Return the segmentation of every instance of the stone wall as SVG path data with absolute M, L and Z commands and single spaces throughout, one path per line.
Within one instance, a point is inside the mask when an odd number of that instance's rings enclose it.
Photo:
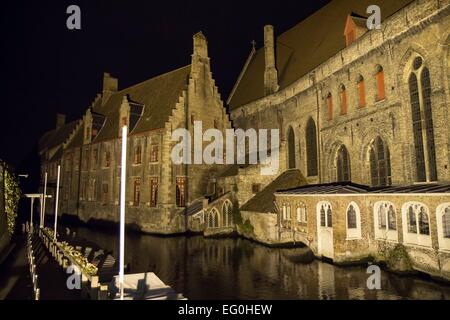
M 383 30 L 370 31 L 346 48 L 288 87 L 276 93 L 231 111 L 231 117 L 235 125 L 240 128 L 279 129 L 282 141 L 286 141 L 287 132 L 290 127 L 294 130 L 295 140 L 296 167 L 306 173 L 306 147 L 309 142 L 305 131 L 308 120 L 313 119 L 318 130 L 319 160 L 319 177 L 308 177 L 311 183 L 336 181 L 336 152 L 341 145 L 347 146 L 351 160 L 351 177 L 353 182 L 371 185 L 368 151 L 370 145 L 376 137 L 380 136 L 391 150 L 392 184 L 409 184 L 416 181 L 416 171 L 408 79 L 413 59 L 418 56 L 422 58 L 431 75 L 433 121 L 437 154 L 438 181 L 450 181 L 450 131 L 448 126 L 450 93 L 449 86 L 449 31 L 450 26 L 449 11 L 449 1 L 435 1 L 415 1 L 383 22 Z M 384 69 L 386 98 L 380 102 L 376 100 L 376 72 L 378 65 Z M 366 105 L 363 109 L 358 106 L 357 80 L 360 76 L 364 76 Z M 341 85 L 345 85 L 347 96 L 347 114 L 341 116 L 339 90 Z M 331 93 L 333 106 L 333 119 L 329 121 L 327 111 L 327 98 Z M 281 147 L 281 170 L 285 171 L 287 147 Z
M 305 238 L 309 241 L 308 245 L 318 257 L 322 256 L 317 243 L 322 240 L 318 232 L 319 216 L 318 207 L 319 203 L 325 201 L 331 205 L 333 222 L 332 231 L 332 244 L 334 252 L 333 262 L 344 264 L 358 262 L 373 258 L 382 261 L 387 261 L 390 253 L 396 245 L 401 244 L 408 254 L 412 264 L 412 268 L 441 278 L 450 279 L 450 248 L 442 246 L 442 241 L 438 235 L 438 219 L 442 219 L 436 211 L 443 204 L 450 205 L 450 195 L 444 195 L 381 195 L 373 194 L 359 195 L 347 194 L 349 195 L 307 195 L 289 196 L 277 195 L 277 203 L 280 209 L 287 205 L 291 206 L 292 216 L 290 221 L 282 221 L 282 225 L 290 231 L 295 230 L 299 232 L 303 231 Z M 407 233 L 405 204 L 410 203 L 425 205 L 428 211 L 430 235 L 427 239 L 429 244 L 412 244 L 404 238 Z M 395 207 L 396 228 L 393 239 L 381 240 L 375 236 L 375 229 L 377 225 L 375 205 L 380 202 L 387 202 Z M 347 210 L 351 204 L 360 211 L 358 221 L 361 236 L 353 237 L 349 236 L 347 225 Z M 307 225 L 299 224 L 296 220 L 296 208 L 300 205 L 305 206 L 307 215 Z

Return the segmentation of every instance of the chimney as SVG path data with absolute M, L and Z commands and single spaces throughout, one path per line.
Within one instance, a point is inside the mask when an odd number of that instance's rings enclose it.
M 118 79 L 113 77 L 108 73 L 104 73 L 103 78 L 103 84 L 102 101 L 102 105 L 106 104 L 106 103 L 113 93 L 117 92 L 118 90 Z
M 265 95 L 269 95 L 278 91 L 279 88 L 278 83 L 278 75 L 275 64 L 275 56 L 274 33 L 274 28 L 270 25 L 266 25 L 264 28 L 264 39 L 265 61 L 264 84 Z
M 58 129 L 65 125 L 66 117 L 67 116 L 63 114 L 59 114 L 59 112 L 56 116 L 56 129 Z

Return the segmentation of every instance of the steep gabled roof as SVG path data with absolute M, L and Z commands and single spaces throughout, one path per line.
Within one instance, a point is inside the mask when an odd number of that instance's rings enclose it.
M 64 125 L 57 129 L 54 129 L 45 133 L 43 137 L 39 140 L 38 145 L 39 152 L 56 147 L 63 144 L 70 136 L 71 134 L 76 128 L 78 121 L 74 121 Z
M 327 5 L 277 38 L 276 45 L 276 55 L 280 89 L 284 89 L 314 69 L 345 48 L 345 40 L 343 34 L 347 18 L 352 13 L 359 22 L 358 16 L 363 17 L 369 5 L 380 5 L 383 20 L 387 18 L 414 0 L 334 0 Z M 264 97 L 264 48 L 260 48 L 252 57 L 251 60 L 239 81 L 229 100 L 230 109 L 234 109 Z
M 95 139 L 96 142 L 113 139 L 118 137 L 119 129 L 119 121 L 120 107 L 125 95 L 132 101 L 144 105 L 144 111 L 142 117 L 137 123 L 132 133 L 140 133 L 152 130 L 164 128 L 165 124 L 168 120 L 179 99 L 188 83 L 191 67 L 189 65 L 151 79 L 113 94 L 108 100 L 105 105 L 94 107 L 94 111 L 105 115 L 106 119 L 105 124 Z

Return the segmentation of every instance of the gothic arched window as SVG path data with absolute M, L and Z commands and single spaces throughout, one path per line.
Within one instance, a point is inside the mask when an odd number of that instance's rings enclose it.
M 317 139 L 316 126 L 314 121 L 311 117 L 307 123 L 306 130 L 306 134 L 307 168 L 307 173 L 309 177 L 318 175 L 318 171 L 317 148 Z
M 295 145 L 295 136 L 294 131 L 292 127 L 289 127 L 287 136 L 287 140 L 288 162 L 288 169 L 294 169 L 296 166 Z
M 414 141 L 415 146 L 416 174 L 418 182 L 437 181 L 436 150 L 435 152 L 434 132 L 432 115 L 430 74 L 428 68 L 424 67 L 422 58 L 418 57 L 413 61 L 413 70 L 409 78 L 409 87 L 411 103 L 412 118 Z M 425 156 L 425 151 L 427 156 Z
M 359 107 L 365 107 L 366 105 L 365 89 L 364 78 L 361 76 L 359 76 L 357 84 L 358 88 L 358 93 L 359 97 L 358 101 L 359 103 Z
M 347 113 L 347 98 L 346 87 L 343 85 L 341 85 L 340 90 L 340 95 L 341 111 L 341 115 L 346 115 Z
M 329 121 L 333 120 L 333 102 L 331 93 L 329 93 L 326 100 L 327 106 L 327 111 L 328 119 Z
M 370 147 L 370 162 L 371 180 L 373 186 L 384 186 L 391 185 L 391 173 L 390 154 L 388 146 L 386 145 L 380 137 L 377 137 Z
M 350 205 L 350 206 L 347 212 L 347 225 L 348 229 L 356 229 L 357 227 L 357 214 L 355 209 L 353 205 Z
M 341 182 L 344 181 L 350 181 L 351 179 L 350 164 L 350 160 L 349 155 L 347 149 L 343 144 L 338 151 L 337 160 L 337 181 Z
M 376 70 L 376 74 L 377 92 L 377 101 L 381 101 L 385 99 L 385 88 L 384 71 L 382 67 L 383 66 L 378 65 Z
M 443 232 L 444 238 L 450 238 L 450 206 L 446 208 L 445 209 L 443 216 L 442 214 L 442 218 Z

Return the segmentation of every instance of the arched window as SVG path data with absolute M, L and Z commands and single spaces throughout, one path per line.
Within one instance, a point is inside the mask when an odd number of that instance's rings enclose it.
M 142 150 L 140 145 L 139 144 L 136 148 L 135 146 L 134 159 L 134 164 L 141 164 L 142 156 Z
M 356 211 L 353 205 L 350 205 L 348 210 L 347 211 L 347 228 L 350 229 L 356 229 L 357 227 L 357 222 Z
M 332 221 L 332 211 L 331 206 L 329 206 L 327 212 L 327 225 L 330 229 L 333 225 Z
M 395 207 L 392 203 L 385 201 L 377 202 L 374 206 L 374 211 L 375 233 L 375 239 L 387 240 L 394 241 L 398 241 L 397 225 L 396 218 L 396 211 Z
M 381 101 L 385 99 L 385 86 L 384 71 L 382 67 L 383 66 L 378 65 L 377 68 L 376 73 L 377 93 L 377 101 Z
M 337 181 L 339 182 L 346 181 L 350 181 L 351 179 L 351 175 L 350 160 L 349 155 L 347 149 L 344 144 L 338 149 L 336 168 L 337 166 Z
M 290 221 L 291 219 L 291 205 L 287 205 L 287 210 L 286 219 Z
M 288 169 L 294 169 L 296 166 L 295 146 L 295 136 L 294 131 L 292 127 L 289 127 L 287 137 L 287 141 L 288 147 L 287 145 L 288 157 Z
M 384 186 L 391 185 L 392 182 L 391 177 L 391 173 L 390 154 L 388 146 L 386 145 L 380 137 L 377 137 L 370 147 L 370 162 L 371 180 L 373 186 Z
M 432 118 L 431 89 L 430 74 L 428 68 L 424 67 L 422 58 L 418 57 L 413 61 L 413 70 L 409 78 L 409 87 L 411 103 L 414 140 L 415 147 L 416 167 L 417 182 L 436 181 L 437 179 L 436 153 L 435 149 L 433 119 Z M 427 157 L 425 157 L 425 150 L 427 153 Z M 424 161 L 428 158 L 427 163 Z
M 308 219 L 307 218 L 306 208 L 304 204 L 301 204 L 297 206 L 297 221 L 298 223 L 302 223 L 306 224 Z
M 341 111 L 341 115 L 346 115 L 347 113 L 347 98 L 346 87 L 343 85 L 341 85 L 340 88 L 340 95 Z
M 227 200 L 228 201 L 225 201 L 222 207 L 222 222 L 224 227 L 227 226 L 231 226 L 232 224 L 232 216 L 231 218 L 232 212 L 232 206 L 231 202 Z
M 415 202 L 411 202 L 404 205 L 402 210 L 403 214 L 403 221 L 408 222 L 404 226 L 404 239 L 405 243 L 420 245 L 431 247 L 431 240 L 430 225 L 428 208 L 424 205 L 420 203 Z
M 446 203 L 439 206 L 436 211 L 437 223 L 438 234 L 439 246 L 439 250 L 445 250 L 446 252 L 450 251 L 450 203 Z
M 311 117 L 307 122 L 306 131 L 306 137 L 307 159 L 307 172 L 309 177 L 313 176 L 317 176 L 318 172 L 317 149 L 317 141 L 316 126 L 314 121 Z
M 327 111 L 328 119 L 329 121 L 333 120 L 333 102 L 331 93 L 329 93 L 326 100 L 327 102 Z
M 362 235 L 361 228 L 361 222 L 360 211 L 359 207 L 355 202 L 351 202 L 348 207 L 346 212 L 347 230 L 347 240 L 350 240 L 361 239 Z
M 357 83 L 359 99 L 358 98 L 359 106 L 360 107 L 364 107 L 366 106 L 365 89 L 364 78 L 361 76 L 359 76 Z
M 322 227 L 326 227 L 326 214 L 324 205 L 322 205 L 320 211 L 320 224 Z
M 450 205 L 446 208 L 445 209 L 444 213 L 442 216 L 443 234 L 444 238 L 446 238 L 450 239 Z

